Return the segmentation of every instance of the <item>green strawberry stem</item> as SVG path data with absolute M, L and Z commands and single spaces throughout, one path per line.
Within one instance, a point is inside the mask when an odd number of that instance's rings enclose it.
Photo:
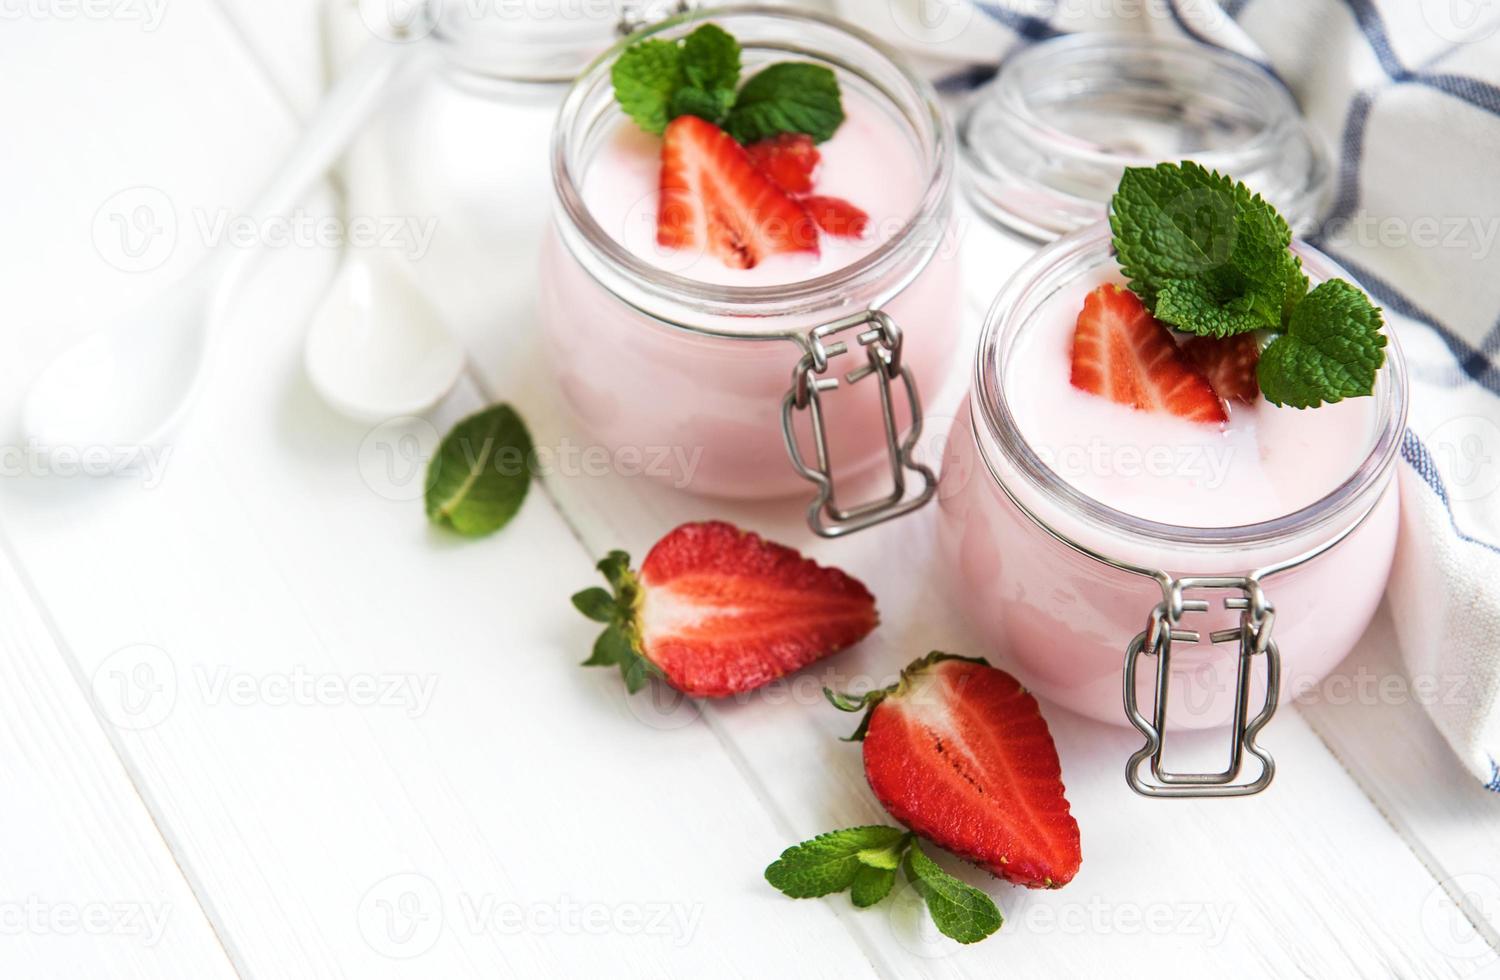
M 631 569 L 629 554 L 615 549 L 596 565 L 614 591 L 593 587 L 576 593 L 572 598 L 573 605 L 587 618 L 608 624 L 596 640 L 590 657 L 581 663 L 585 666 L 615 666 L 619 668 L 629 693 L 633 694 L 640 690 L 651 676 L 662 676 L 660 669 L 643 655 L 638 617 L 643 595 L 639 581 Z

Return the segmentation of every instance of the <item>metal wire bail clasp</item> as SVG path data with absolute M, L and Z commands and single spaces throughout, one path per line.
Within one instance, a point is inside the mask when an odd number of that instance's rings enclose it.
M 647 0 L 626 0 L 621 4 L 620 17 L 615 29 L 619 36 L 627 36 L 667 16 L 685 14 L 697 7 L 697 0 L 679 0 L 664 12 L 658 8 L 668 5 Z
M 1129 758 L 1126 769 L 1127 783 L 1139 794 L 1155 797 L 1206 797 L 1251 795 L 1267 788 L 1274 775 L 1274 760 L 1255 740 L 1277 709 L 1280 675 L 1279 651 L 1271 635 L 1275 614 L 1256 575 L 1241 577 L 1188 577 L 1177 579 L 1164 575 L 1158 580 L 1163 590 L 1163 601 L 1152 610 L 1146 629 L 1133 639 L 1126 652 L 1124 671 L 1124 700 L 1127 714 L 1134 727 L 1146 737 L 1146 744 Z M 1240 626 L 1210 633 L 1212 644 L 1236 644 L 1238 651 L 1230 762 L 1223 771 L 1208 773 L 1173 773 L 1164 768 L 1163 759 L 1173 641 L 1199 642 L 1199 631 L 1177 628 L 1186 612 L 1208 612 L 1209 601 L 1184 599 L 1184 592 L 1191 589 L 1230 590 L 1241 594 L 1224 598 L 1224 608 L 1240 611 Z M 1156 657 L 1155 706 L 1151 722 L 1138 709 L 1135 684 L 1137 663 L 1142 655 Z M 1255 659 L 1265 658 L 1266 687 L 1264 704 L 1252 720 L 1249 716 L 1249 702 Z M 1253 781 L 1237 782 L 1247 752 L 1261 761 L 1261 771 Z M 1153 781 L 1143 780 L 1140 769 L 1149 758 Z
M 912 455 L 922 429 L 922 412 L 916 384 L 910 370 L 902 365 L 902 334 L 896 323 L 884 312 L 872 309 L 813 328 L 807 335 L 804 353 L 793 370 L 791 387 L 783 401 L 783 432 L 789 457 L 798 473 L 817 486 L 817 495 L 808 510 L 808 525 L 819 535 L 832 538 L 851 533 L 916 510 L 933 497 L 937 478 L 929 467 L 915 462 Z M 836 498 L 820 393 L 838 387 L 839 379 L 821 377 L 828 372 L 830 359 L 849 352 L 846 342 L 824 343 L 831 336 L 865 327 L 855 337 L 866 353 L 867 363 L 846 374 L 843 381 L 852 385 L 871 375 L 878 381 L 892 488 L 887 496 L 846 508 L 839 505 Z M 816 455 L 815 465 L 807 464 L 797 443 L 793 413 L 806 410 L 809 414 Z M 912 421 L 903 439 L 900 435 L 891 390 L 897 378 L 903 383 Z M 907 497 L 907 472 L 920 475 L 923 485 L 917 494 Z

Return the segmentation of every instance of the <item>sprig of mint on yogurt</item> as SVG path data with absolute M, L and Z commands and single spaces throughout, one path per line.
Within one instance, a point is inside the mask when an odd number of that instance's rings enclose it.
M 1287 222 L 1271 205 L 1240 182 L 1191 162 L 1126 169 L 1111 203 L 1110 223 L 1119 264 L 1132 289 L 1160 321 L 1185 333 L 1219 338 L 1258 330 L 1270 335 L 1256 369 L 1262 395 L 1273 404 L 1307 408 L 1373 394 L 1376 376 L 1385 358 L 1381 310 L 1360 290 L 1344 279 L 1329 279 L 1311 290 L 1299 258 L 1289 251 L 1292 234 Z
M 780 62 L 765 67 L 740 86 L 741 48 L 735 37 L 713 24 L 705 23 L 680 40 L 648 38 L 627 47 L 610 69 L 616 99 L 627 114 L 644 130 L 660 135 L 672 118 L 692 114 L 724 128 L 738 143 L 749 144 L 783 133 L 804 133 L 818 143 L 829 139 L 845 119 L 837 79 L 829 68 L 805 62 Z

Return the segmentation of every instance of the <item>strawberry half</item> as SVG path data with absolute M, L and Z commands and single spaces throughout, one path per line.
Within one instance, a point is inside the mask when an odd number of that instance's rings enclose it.
M 770 254 L 797 252 L 818 253 L 817 229 L 802 208 L 756 167 L 745 149 L 724 131 L 697 116 L 683 115 L 669 122 L 664 133 L 658 212 L 657 240 L 661 246 L 676 248 L 705 247 L 731 267 L 750 269 Z
M 1077 321 L 1072 348 L 1071 382 L 1074 387 L 1144 411 L 1164 411 L 1192 421 L 1222 423 L 1228 419 L 1224 406 L 1208 379 L 1190 364 L 1175 342 L 1170 330 L 1150 314 L 1140 299 L 1131 292 L 1114 284 L 1105 284 L 1089 293 Z
M 1261 395 L 1257 377 L 1257 367 L 1261 350 L 1258 337 L 1252 332 L 1220 338 L 1198 336 L 1190 338 L 1184 342 L 1181 348 L 1188 361 L 1204 375 L 1221 398 L 1252 405 Z
M 814 222 L 822 231 L 840 237 L 858 238 L 863 236 L 869 221 L 868 214 L 846 200 L 837 197 L 813 195 L 802 198 L 800 202 Z
M 654 545 L 637 573 L 631 571 L 627 554 L 614 550 L 597 565 L 615 591 L 592 588 L 572 596 L 574 605 L 589 618 L 608 624 L 585 666 L 618 665 L 632 694 L 644 685 L 648 676 L 659 676 L 676 689 L 696 697 L 722 697 L 751 690 L 862 640 L 878 623 L 874 598 L 863 584 L 838 569 L 821 566 L 790 549 L 724 522 L 684 523 Z
M 867 782 L 888 812 L 912 831 L 1010 881 L 1030 887 L 1060 888 L 1074 877 L 1081 863 L 1079 828 L 1066 801 L 1057 751 L 1035 699 L 1010 675 L 981 661 L 934 652 L 906 667 L 896 685 L 855 698 L 824 691 L 835 706 L 847 711 L 868 710 L 852 740 L 862 740 Z
M 813 174 L 822 157 L 810 135 L 799 133 L 782 133 L 775 136 L 747 145 L 746 150 L 755 166 L 782 190 L 791 195 L 802 195 L 811 192 L 813 185 Z

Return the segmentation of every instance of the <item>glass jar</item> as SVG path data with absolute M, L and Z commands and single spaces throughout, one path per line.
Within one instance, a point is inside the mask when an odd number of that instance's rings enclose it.
M 1026 241 L 1045 242 L 1103 219 L 1124 169 L 1189 159 L 1245 182 L 1274 204 L 1297 233 L 1309 232 L 1321 218 L 1330 190 L 1330 168 L 1319 138 L 1308 128 L 1288 90 L 1262 67 L 1237 54 L 1185 40 L 1138 35 L 1095 32 L 1067 35 L 1039 43 L 1008 59 L 994 79 L 972 95 L 958 128 L 966 194 L 981 215 Z
M 558 385 L 582 426 L 613 452 L 632 451 L 663 463 L 645 469 L 690 492 L 741 499 L 783 496 L 815 486 L 808 522 L 819 533 L 832 537 L 907 512 L 931 498 L 936 476 L 910 456 L 922 424 L 919 393 L 957 374 L 961 297 L 951 243 L 953 138 L 932 90 L 877 41 L 835 20 L 809 13 L 754 6 L 718 8 L 710 15 L 676 17 L 628 39 L 587 69 L 564 101 L 553 135 L 554 223 L 541 249 L 540 314 Z M 871 252 L 823 276 L 778 286 L 718 285 L 679 276 L 631 253 L 600 224 L 584 203 L 581 186 L 593 153 L 623 117 L 613 98 L 609 69 L 625 43 L 684 36 L 706 18 L 733 34 L 742 44 L 746 76 L 765 62 L 794 59 L 831 67 L 845 91 L 855 90 L 905 136 L 919 165 L 922 187 L 915 211 Z M 834 489 L 885 461 L 884 492 L 855 505 Z
M 1408 407 L 1405 368 L 1396 338 L 1388 333 L 1387 363 L 1378 376 L 1368 445 L 1360 449 L 1360 462 L 1334 490 L 1304 508 L 1245 526 L 1187 527 L 1141 519 L 1082 493 L 1056 473 L 1021 433 L 1003 379 L 1017 341 L 1038 321 L 1049 297 L 1114 263 L 1107 223 L 1065 237 L 1032 257 L 997 296 L 982 330 L 971 397 L 949 444 L 940 491 L 939 543 L 957 580 L 953 591 L 997 655 L 1039 696 L 1097 720 L 1135 725 L 1147 743 L 1130 761 L 1127 778 L 1139 793 L 1167 796 L 1244 794 L 1263 789 L 1274 771 L 1270 756 L 1254 740 L 1277 706 L 1323 677 L 1347 654 L 1366 627 L 1381 598 L 1395 547 L 1399 496 L 1393 475 Z M 1166 731 L 1232 725 L 1230 765 L 1220 772 L 1172 773 L 1162 759 Z M 1352 278 L 1322 253 L 1296 242 L 1309 279 Z M 1258 756 L 1262 769 L 1254 780 L 1237 778 L 1247 755 Z M 1139 772 L 1149 760 L 1152 780 Z

